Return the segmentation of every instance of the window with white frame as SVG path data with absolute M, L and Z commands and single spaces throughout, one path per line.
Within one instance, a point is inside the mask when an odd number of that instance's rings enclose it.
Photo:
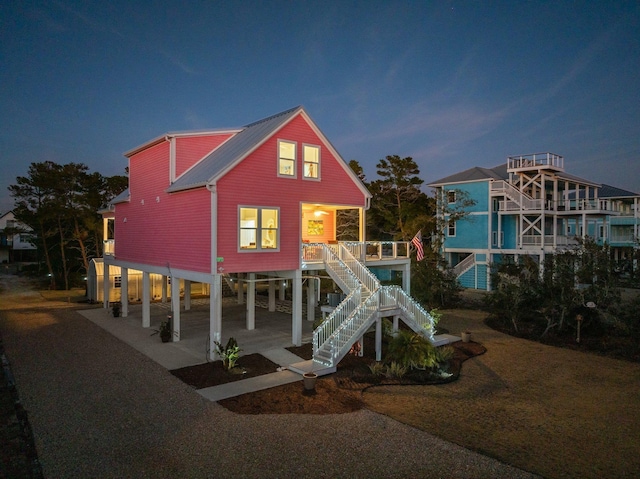
M 497 231 L 493 231 L 492 234 L 492 245 L 494 246 L 498 246 L 498 233 Z
M 456 236 L 456 222 L 451 220 L 449 220 L 448 223 L 448 235 L 449 237 L 453 237 Z
M 291 141 L 279 140 L 278 143 L 278 176 L 296 178 L 296 143 Z
M 447 197 L 448 203 L 455 203 L 456 201 L 456 191 L 454 190 L 448 190 L 447 193 Z
M 115 276 L 114 279 L 114 288 L 121 288 L 122 283 L 122 279 L 121 276 Z
M 319 179 L 320 159 L 320 149 L 318 146 L 308 145 L 303 145 L 303 156 L 304 178 L 311 179 Z
M 242 251 L 258 251 L 275 250 L 279 248 L 279 208 L 257 207 L 239 207 L 239 249 Z

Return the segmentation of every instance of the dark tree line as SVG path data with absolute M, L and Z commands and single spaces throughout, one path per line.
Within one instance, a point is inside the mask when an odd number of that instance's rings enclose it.
M 107 202 L 126 188 L 128 184 L 128 178 L 124 176 L 105 177 L 99 173 L 90 173 L 88 167 L 81 163 L 71 163 L 62 165 L 49 161 L 30 164 L 27 176 L 17 178 L 15 185 L 9 186 L 10 193 L 14 200 L 14 213 L 16 220 L 30 228 L 34 234 L 34 242 L 40 257 L 48 272 L 52 289 L 63 287 L 69 290 L 75 277 L 86 274 L 91 258 L 103 256 L 103 221 L 98 212 Z

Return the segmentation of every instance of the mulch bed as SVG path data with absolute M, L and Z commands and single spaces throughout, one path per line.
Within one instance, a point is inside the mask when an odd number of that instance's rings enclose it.
M 169 371 L 178 378 L 196 389 L 200 389 L 276 372 L 279 365 L 273 362 L 261 355 L 256 353 L 240 357 L 232 370 L 228 371 L 223 368 L 222 361 L 211 362 L 173 370 Z
M 339 364 L 335 373 L 318 378 L 314 392 L 305 391 L 301 380 L 296 382 L 219 401 L 223 407 L 240 414 L 338 414 L 356 411 L 364 407 L 362 392 L 368 388 L 384 385 L 430 385 L 447 383 L 458 379 L 463 361 L 483 353 L 487 350 L 481 344 L 473 342 L 465 343 L 461 342 L 453 343 L 454 355 L 447 368 L 451 376 L 446 378 L 436 377 L 425 372 L 410 373 L 399 379 L 389 378 L 373 375 L 369 369 L 369 364 L 375 361 L 375 349 L 372 336 L 365 336 L 363 356 L 348 354 Z M 194 388 L 199 389 L 275 372 L 279 366 L 259 354 L 252 354 L 239 358 L 236 371 L 224 371 L 221 361 L 212 362 L 170 371 L 177 377 Z M 286 348 L 303 359 L 311 359 L 312 353 L 311 343 L 298 347 Z

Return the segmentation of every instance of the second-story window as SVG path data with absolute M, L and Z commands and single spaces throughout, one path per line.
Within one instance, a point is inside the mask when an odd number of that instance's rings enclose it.
M 454 190 L 448 190 L 447 193 L 447 197 L 448 203 L 455 203 L 456 201 L 456 191 Z
M 304 145 L 303 148 L 304 176 L 304 178 L 311 179 L 319 179 L 320 159 L 320 149 L 318 146 L 308 145 Z
M 290 141 L 278 140 L 278 176 L 296 178 L 296 143 Z
M 448 236 L 451 237 L 455 237 L 456 235 L 456 223 L 455 221 L 449 220 L 448 223 Z

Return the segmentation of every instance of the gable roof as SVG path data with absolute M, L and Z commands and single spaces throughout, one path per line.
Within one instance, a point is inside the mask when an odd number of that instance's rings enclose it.
M 291 120 L 299 113 L 304 111 L 301 105 L 256 122 L 247 125 L 206 157 L 201 160 L 177 179 L 166 191 L 173 192 L 204 186 L 208 183 L 222 176 L 234 166 L 262 144 L 278 130 Z
M 640 197 L 640 194 L 636 193 L 609 185 L 603 183 L 597 195 L 601 198 L 607 198 Z
M 474 167 L 430 183 L 428 186 L 438 186 L 446 184 L 457 183 L 486 180 L 492 179 L 499 180 L 508 179 L 506 163 L 492 168 Z

